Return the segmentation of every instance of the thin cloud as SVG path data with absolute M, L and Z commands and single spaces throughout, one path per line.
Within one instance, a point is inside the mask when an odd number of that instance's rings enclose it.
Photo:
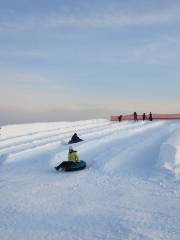
M 25 19 L 23 22 L 24 23 L 18 22 L 11 22 L 13 21 L 5 22 L 1 22 L 0 25 L 0 32 L 5 32 L 7 33 L 12 32 L 13 34 L 13 32 L 17 33 L 15 32 L 20 32 L 29 31 L 33 29 L 35 25 L 34 24 L 33 18 L 30 22 Z
M 100 54 L 96 57 L 95 53 L 92 52 L 91 58 L 99 62 L 103 63 L 118 64 L 122 63 L 129 64 L 142 64 L 151 65 L 151 64 L 167 66 L 178 65 L 180 62 L 180 41 L 178 37 L 170 37 L 166 35 L 161 35 L 157 40 L 157 38 L 139 40 L 131 44 L 124 45 L 124 44 L 120 45 L 116 45 L 105 48 L 107 49 L 102 48 L 102 49 L 98 48 Z
M 46 84 L 51 83 L 50 79 L 48 79 L 45 75 L 41 74 L 33 74 L 30 72 L 21 72 L 15 71 L 8 69 L 4 70 L 0 69 L 1 71 L 0 78 L 1 88 L 2 90 L 2 86 L 8 86 L 6 87 L 12 86 L 10 87 L 17 86 L 15 87 L 29 86 L 36 84 L 36 86 L 40 84 Z
M 12 57 L 13 56 L 28 57 L 40 59 L 45 59 L 49 57 L 44 53 L 36 51 L 26 50 L 18 50 L 16 51 L 11 52 Z
M 6 50 L 1 50 L 0 52 L 1 56 L 12 57 L 28 58 L 37 59 L 48 59 L 49 55 L 49 54 L 46 53 L 41 51 L 42 52 L 38 51 L 28 50 L 29 49 L 25 50 L 21 50 L 17 49 L 18 50 L 11 50 L 10 48 L 9 52 L 6 48 Z
M 85 17 L 72 16 L 60 17 L 48 17 L 47 21 L 47 25 L 50 27 L 72 26 L 81 27 L 121 27 L 131 25 L 148 25 L 153 24 L 151 25 L 158 24 L 170 24 L 175 23 L 179 24 L 180 16 L 180 8 L 175 8 L 177 9 L 170 9 L 162 10 L 151 12 L 146 12 L 142 14 L 122 13 L 116 14 L 118 13 L 110 14 L 103 14 L 105 15 L 100 14 L 95 16 Z
M 60 16 L 56 13 L 45 16 L 37 17 L 39 16 L 32 16 L 24 17 L 23 23 L 18 21 L 12 20 L 8 22 L 0 22 L 0 32 L 17 32 L 32 31 L 33 29 L 37 29 L 41 28 L 42 29 L 50 28 L 69 27 L 67 26 L 76 27 L 91 27 L 95 28 L 100 27 L 121 27 L 135 25 L 140 26 L 147 25 L 170 24 L 180 24 L 180 9 L 178 6 L 177 8 L 157 10 L 155 11 L 141 13 L 135 12 L 137 13 L 132 13 L 126 12 L 125 14 L 122 10 L 117 13 L 117 10 L 112 13 L 96 13 L 95 15 L 81 16 L 72 14 L 67 16 Z

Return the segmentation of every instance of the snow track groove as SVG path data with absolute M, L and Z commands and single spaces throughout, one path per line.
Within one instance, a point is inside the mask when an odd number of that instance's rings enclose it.
M 52 145 L 53 149 L 55 144 L 56 145 L 60 146 L 61 142 L 68 141 L 72 135 L 73 131 L 69 132 L 64 132 L 63 134 L 57 133 L 54 135 L 49 135 L 45 137 L 43 136 L 33 139 L 27 141 L 25 138 L 24 143 L 22 140 L 16 144 L 12 144 L 3 148 L 1 148 L 0 153 L 0 154 L 5 155 L 11 156 L 15 154 L 15 155 L 20 154 L 24 152 L 35 151 L 42 148 L 43 149 L 46 147 L 50 149 Z M 94 138 L 101 138 L 115 133 L 120 130 L 129 130 L 129 131 L 134 128 L 134 124 L 117 124 L 106 122 L 95 127 L 85 126 L 81 127 L 84 129 L 78 131 L 78 132 L 83 139 L 87 139 L 87 141 L 92 140 L 90 139 L 94 140 Z M 142 122 L 136 126 L 142 126 Z
M 112 124 L 108 121 L 104 121 L 104 122 L 98 124 L 98 126 L 97 127 L 97 123 L 87 124 L 82 125 L 76 124 L 72 124 L 71 126 L 65 127 L 62 126 L 56 129 L 32 132 L 25 134 L 20 135 L 6 138 L 7 137 L 2 138 L 0 141 L 0 146 L 1 148 L 5 148 L 9 146 L 11 146 L 11 144 L 12 142 L 12 145 L 17 144 L 25 143 L 32 140 L 41 140 L 41 139 L 50 137 L 57 136 L 60 134 L 66 134 L 64 133 L 70 134 L 74 131 L 76 130 L 79 131 L 83 131 L 84 130 L 96 128 L 102 126 L 102 127 L 107 125 Z M 50 133 L 52 134 L 49 134 Z
M 43 135 L 37 136 L 33 138 L 31 134 L 28 134 L 28 140 L 26 135 L 23 136 L 23 139 L 19 140 L 15 143 L 7 144 L 4 143 L 0 145 L 0 154 L 11 154 L 29 150 L 30 149 L 41 147 L 45 145 L 51 144 L 62 143 L 60 142 L 66 140 L 68 141 L 74 132 L 74 126 L 73 129 L 69 131 L 66 131 L 62 130 L 57 133 L 57 130 L 55 133 L 50 135 L 44 136 L 44 132 L 43 131 Z M 79 134 L 83 134 L 83 133 L 91 130 L 91 132 L 95 131 L 96 132 L 98 128 L 100 132 L 101 129 L 107 128 L 105 127 L 111 123 L 107 122 L 106 123 L 100 124 L 101 125 L 95 127 L 91 126 L 81 126 L 78 131 Z M 13 138 L 14 141 L 17 138 Z
M 110 129 L 106 134 L 100 133 L 102 134 L 94 134 L 92 139 L 91 138 L 86 141 L 76 144 L 76 147 L 80 153 L 82 159 L 86 159 L 87 163 L 91 166 L 95 163 L 99 168 L 103 168 L 103 161 L 108 163 L 108 158 L 110 159 L 120 154 L 128 149 L 135 147 L 138 141 L 148 141 L 148 136 L 155 135 L 156 131 L 162 128 L 163 130 L 165 127 L 165 122 L 158 122 L 151 124 L 145 124 L 141 122 L 134 125 L 134 123 L 130 123 L 129 125 L 122 128 L 117 125 L 118 127 L 112 131 Z M 66 159 L 67 150 L 63 150 L 58 153 L 52 161 L 54 164 L 58 161 Z M 98 155 L 101 160 L 100 162 L 98 159 Z M 167 132 L 171 131 L 167 129 Z M 152 136 L 151 140 L 154 139 Z

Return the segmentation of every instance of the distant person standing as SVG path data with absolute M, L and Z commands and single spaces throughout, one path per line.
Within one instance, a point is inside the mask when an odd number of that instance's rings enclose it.
M 146 119 L 146 115 L 147 114 L 143 113 L 143 121 L 147 120 Z
M 137 114 L 136 112 L 133 113 L 134 119 L 134 121 L 138 121 Z
M 149 117 L 149 121 L 152 121 L 153 120 L 152 113 L 150 111 Z
M 119 123 L 121 120 L 122 122 L 122 115 L 118 116 Z

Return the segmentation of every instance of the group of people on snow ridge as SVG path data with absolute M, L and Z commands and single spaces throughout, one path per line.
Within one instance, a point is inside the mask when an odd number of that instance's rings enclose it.
M 147 120 L 148 118 L 150 122 L 151 120 L 152 122 L 153 118 L 152 114 L 150 111 L 149 116 L 148 116 L 144 113 L 143 112 L 142 119 L 143 121 Z M 133 115 L 134 121 L 138 121 L 138 117 L 137 112 L 134 112 Z M 122 121 L 123 115 L 121 115 L 119 116 L 118 117 L 119 122 Z
M 148 119 L 150 120 L 148 121 L 152 121 L 153 120 L 152 113 L 150 112 L 148 118 L 144 112 L 143 114 L 142 117 L 143 122 L 144 121 Z M 133 113 L 134 119 L 134 121 L 138 121 L 138 116 L 136 112 Z

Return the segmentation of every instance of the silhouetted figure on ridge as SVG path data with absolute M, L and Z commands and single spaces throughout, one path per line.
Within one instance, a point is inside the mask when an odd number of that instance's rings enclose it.
M 149 117 L 149 121 L 152 121 L 153 120 L 152 113 L 150 111 Z
M 138 121 L 137 114 L 136 112 L 133 113 L 134 119 L 134 121 Z
M 122 122 L 122 115 L 118 116 L 119 123 L 121 120 Z
M 143 121 L 147 120 L 146 119 L 146 115 L 147 114 L 143 113 Z

